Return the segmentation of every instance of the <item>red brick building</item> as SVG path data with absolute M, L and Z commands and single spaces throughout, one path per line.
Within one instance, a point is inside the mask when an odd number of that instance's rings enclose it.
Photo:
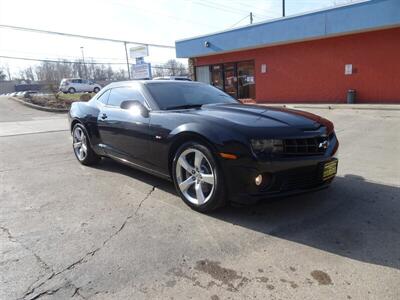
M 348 89 L 356 90 L 356 101 L 360 103 L 400 103 L 400 0 L 374 0 L 309 14 L 262 23 L 201 37 L 176 42 L 177 56 L 190 58 L 195 68 L 194 72 L 197 80 L 209 83 L 240 99 L 250 98 L 260 102 L 327 102 L 332 103 L 345 102 Z

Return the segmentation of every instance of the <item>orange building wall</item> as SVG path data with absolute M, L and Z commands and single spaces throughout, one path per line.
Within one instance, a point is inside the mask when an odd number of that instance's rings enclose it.
M 197 66 L 245 60 L 254 60 L 256 72 L 256 102 L 345 102 L 347 90 L 356 89 L 358 102 L 369 103 L 377 102 L 382 103 L 400 103 L 400 28 L 395 28 L 344 36 L 263 48 L 196 58 L 195 65 Z M 352 64 L 354 73 L 350 75 L 344 75 L 345 64 Z M 267 73 L 261 73 L 261 64 L 267 64 Z

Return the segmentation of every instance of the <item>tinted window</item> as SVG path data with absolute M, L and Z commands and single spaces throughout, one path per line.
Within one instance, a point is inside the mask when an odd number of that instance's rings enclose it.
M 115 88 L 111 90 L 108 100 L 108 105 L 113 106 L 117 106 L 119 107 L 122 102 L 128 100 L 137 100 L 143 103 L 144 103 L 144 101 L 143 97 L 138 90 L 132 87 L 122 87 L 120 88 Z
M 211 104 L 216 103 L 237 103 L 237 101 L 222 91 L 218 90 L 218 89 L 206 84 L 197 83 L 181 82 L 170 83 L 166 82 L 160 83 L 153 82 L 145 84 L 154 99 L 162 110 L 171 109 L 178 106 Z
M 110 91 L 111 90 L 108 90 L 106 91 L 100 95 L 97 99 L 97 101 L 99 101 L 104 104 L 106 104 L 109 97 Z
M 73 79 L 72 82 L 75 83 L 82 83 L 82 80 L 80 79 Z

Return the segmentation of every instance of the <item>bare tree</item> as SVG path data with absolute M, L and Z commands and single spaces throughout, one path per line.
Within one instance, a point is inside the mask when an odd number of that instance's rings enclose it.
M 127 73 L 125 69 L 121 69 L 116 72 L 115 73 L 112 79 L 115 80 L 126 80 L 128 78 Z
M 188 75 L 188 70 L 186 66 L 182 63 L 174 59 L 170 59 L 166 63 L 153 66 L 152 71 L 152 73 L 153 77 L 174 76 L 184 76 Z
M 24 78 L 26 78 L 28 80 L 33 81 L 35 80 L 35 76 L 32 68 L 31 66 L 27 68 L 24 71 Z
M 0 68 L 0 80 L 5 80 L 6 76 L 5 72 L 4 72 L 3 68 Z
M 173 76 L 180 76 L 187 75 L 188 71 L 184 64 L 174 59 L 171 59 L 166 62 L 163 67 L 167 70 L 168 75 Z
M 8 64 L 6 64 L 1 67 L 0 68 L 0 80 L 5 80 L 7 79 L 11 81 L 12 78 L 11 77 L 10 69 Z

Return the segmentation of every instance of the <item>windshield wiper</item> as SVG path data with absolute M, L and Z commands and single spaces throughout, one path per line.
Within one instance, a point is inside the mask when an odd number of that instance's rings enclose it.
M 187 104 L 185 105 L 171 106 L 164 109 L 168 110 L 183 109 L 198 108 L 202 106 L 204 104 Z

